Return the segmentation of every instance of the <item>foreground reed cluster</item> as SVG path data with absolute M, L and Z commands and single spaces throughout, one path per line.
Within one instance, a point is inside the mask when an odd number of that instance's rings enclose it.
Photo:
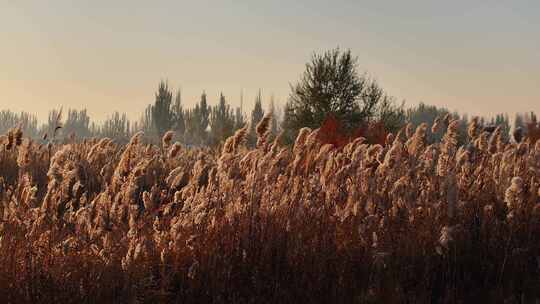
M 14 129 L 0 139 L 0 303 L 104 303 L 271 303 L 451 303 L 476 300 L 520 302 L 540 299 L 540 142 L 505 143 L 500 129 L 485 133 L 474 119 L 469 128 L 469 140 L 464 146 L 458 146 L 457 131 L 458 122 L 449 117 L 438 119 L 433 126 L 422 124 L 414 130 L 410 124 L 397 134 L 388 136 L 385 145 L 369 144 L 361 137 L 340 148 L 320 142 L 317 130 L 301 129 L 293 147 L 286 147 L 268 134 L 270 118 L 266 116 L 256 128 L 258 139 L 255 149 L 246 149 L 244 142 L 248 129 L 241 129 L 224 143 L 220 152 L 208 149 L 188 149 L 173 141 L 174 133 L 166 133 L 160 146 L 145 144 L 143 134 L 136 134 L 125 147 L 105 138 L 54 145 L 37 145 Z M 431 143 L 426 139 L 439 128 L 447 129 L 441 142 Z

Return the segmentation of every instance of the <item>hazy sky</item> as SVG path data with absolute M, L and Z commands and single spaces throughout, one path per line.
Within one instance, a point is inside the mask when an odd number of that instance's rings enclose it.
M 182 87 L 184 104 L 193 105 L 205 89 L 211 104 L 216 103 L 221 90 L 232 104 L 239 104 L 240 90 L 244 90 L 244 104 L 249 108 L 259 87 L 266 100 L 272 92 L 278 101 L 285 101 L 289 92 L 289 83 L 296 81 L 302 73 L 305 63 L 313 52 L 335 47 L 348 48 L 359 57 L 360 69 L 375 77 L 390 94 L 412 105 L 422 101 L 475 115 L 534 110 L 540 113 L 540 1 L 391 1 L 276 1 L 73 1 L 16 1 L 0 0 L 0 107 L 34 112 L 43 120 L 49 109 L 61 106 L 81 108 L 86 106 L 93 118 L 101 120 L 114 110 L 125 112 L 132 118 L 138 118 L 145 106 L 152 101 L 160 79 L 167 79 L 173 88 Z

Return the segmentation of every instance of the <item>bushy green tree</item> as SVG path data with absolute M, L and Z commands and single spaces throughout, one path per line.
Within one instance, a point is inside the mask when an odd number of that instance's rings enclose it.
M 319 54 L 314 54 L 311 59 L 306 65 L 302 78 L 290 89 L 292 90 L 285 108 L 284 119 L 282 125 L 287 131 L 289 140 L 294 138 L 298 130 L 303 127 L 318 128 L 329 115 L 335 117 L 346 131 L 351 131 L 357 128 L 362 124 L 378 118 L 385 119 L 392 119 L 392 123 L 386 127 L 397 128 L 402 109 L 393 105 L 393 100 L 383 90 L 376 81 L 358 73 L 357 66 L 357 58 L 352 56 L 350 50 L 343 52 L 338 48 Z M 397 111 L 395 114 L 390 111 Z
M 360 77 L 357 72 L 357 60 L 352 56 L 350 51 L 341 52 L 338 48 L 319 54 L 313 54 L 310 62 L 306 64 L 305 71 L 300 81 L 291 87 L 292 91 L 288 103 L 289 114 L 287 118 L 290 128 L 298 129 L 305 126 L 313 128 L 318 128 L 330 112 L 345 125 L 350 126 L 361 121 L 362 115 L 361 105 L 359 101 L 362 95 L 365 84 L 365 80 Z M 366 111 L 371 105 L 365 105 Z

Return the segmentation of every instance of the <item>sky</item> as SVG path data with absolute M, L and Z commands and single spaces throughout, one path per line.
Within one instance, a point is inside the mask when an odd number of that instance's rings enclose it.
M 190 106 L 198 101 L 204 89 L 211 105 L 217 103 L 221 91 L 232 105 L 239 105 L 242 91 L 244 98 L 244 109 L 249 111 L 259 88 L 266 103 L 272 94 L 281 105 L 287 100 L 291 85 L 300 78 L 306 63 L 312 54 L 337 47 L 350 50 L 358 58 L 359 70 L 374 78 L 391 95 L 410 106 L 423 102 L 474 115 L 490 116 L 500 112 L 510 113 L 530 111 L 540 112 L 540 0 L 492 1 L 322 1 L 312 0 L 280 1 L 97 1 L 36 1 L 24 0 L 16 1 L 0 0 L 0 108 L 34 113 L 42 120 L 46 119 L 48 110 L 55 108 L 86 108 L 93 119 L 101 121 L 114 111 L 126 112 L 131 119 L 137 119 L 147 105 L 152 102 L 160 80 L 166 80 L 173 89 L 181 88 L 184 105 Z

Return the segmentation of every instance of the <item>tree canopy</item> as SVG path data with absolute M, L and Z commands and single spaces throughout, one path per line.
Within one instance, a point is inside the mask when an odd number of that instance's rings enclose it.
M 404 113 L 401 107 L 395 105 L 392 98 L 388 96 L 375 80 L 369 78 L 364 74 L 358 74 L 358 59 L 352 55 L 350 50 L 343 51 L 337 48 L 320 54 L 315 53 L 307 64 L 300 80 L 296 84 L 291 86 L 291 92 L 284 111 L 283 129 L 288 130 L 288 138 L 294 138 L 297 131 L 302 127 L 319 128 L 327 117 L 331 116 L 338 120 L 345 131 L 350 131 L 359 128 L 361 124 L 375 119 L 390 123 L 387 126 L 392 129 L 398 128 L 403 122 Z

